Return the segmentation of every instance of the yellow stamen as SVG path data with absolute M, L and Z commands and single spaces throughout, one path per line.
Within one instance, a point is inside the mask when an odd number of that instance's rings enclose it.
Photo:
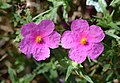
M 80 41 L 81 44 L 84 45 L 88 42 L 87 41 L 86 38 L 82 38 Z
M 36 38 L 36 42 L 39 43 L 43 40 L 42 39 L 41 36 L 37 36 Z

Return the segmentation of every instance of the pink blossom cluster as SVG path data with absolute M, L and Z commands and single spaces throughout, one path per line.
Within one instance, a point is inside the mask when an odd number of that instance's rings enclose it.
M 50 20 L 44 20 L 42 21 L 37 25 L 33 22 L 23 25 L 22 28 L 21 33 L 23 36 L 24 37 L 20 43 L 20 49 L 28 58 L 32 56 L 34 56 L 32 57 L 38 61 L 43 60 L 50 57 L 50 48 L 55 49 L 53 48 L 58 48 L 60 41 L 60 37 L 61 39 L 61 43 L 62 47 L 66 49 L 70 49 L 69 53 L 68 55 L 70 59 L 78 63 L 81 63 L 86 60 L 86 57 L 88 57 L 93 60 L 95 59 L 103 52 L 104 48 L 104 47 L 101 42 L 104 39 L 105 35 L 103 31 L 99 26 L 93 25 L 89 26 L 88 22 L 85 20 L 79 19 L 77 19 L 73 21 L 71 25 L 71 31 L 65 31 L 62 36 L 62 38 L 58 32 L 54 31 L 55 27 L 54 23 Z
M 20 43 L 20 48 L 23 54 L 24 53 L 28 58 L 32 55 L 37 61 L 44 60 L 49 57 L 50 57 L 50 49 L 48 48 L 57 48 L 59 44 L 60 40 L 60 34 L 55 31 L 52 31 L 56 28 L 55 27 L 54 23 L 50 20 L 45 20 L 41 21 L 41 23 L 37 25 L 33 22 L 23 25 L 22 28 L 21 33 L 23 36 L 24 37 Z
M 87 56 L 91 59 L 93 60 L 97 58 L 103 51 L 104 50 L 104 46 L 102 45 L 101 41 L 104 39 L 105 35 L 103 31 L 99 26 L 93 25 L 89 26 L 88 22 L 85 20 L 83 20 L 77 19 L 73 21 L 71 25 L 71 31 L 65 31 L 62 36 L 61 43 L 62 43 L 62 47 L 66 49 L 70 49 L 69 53 L 68 55 L 70 59 L 78 63 L 82 63 L 84 60 L 85 62 L 85 60 Z

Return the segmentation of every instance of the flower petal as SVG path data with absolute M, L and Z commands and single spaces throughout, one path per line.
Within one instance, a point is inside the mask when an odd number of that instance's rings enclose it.
M 30 33 L 31 31 L 32 33 L 32 29 L 37 25 L 33 22 L 31 22 L 22 26 L 21 33 L 24 37 Z
M 89 58 L 93 60 L 95 59 L 103 52 L 104 48 L 103 44 L 101 43 L 95 43 L 91 45 L 91 49 L 87 51 L 88 55 Z
M 59 46 L 60 40 L 60 34 L 54 31 L 55 32 L 53 32 L 48 36 L 42 39 L 46 42 L 46 44 L 49 46 L 47 47 L 53 48 L 57 48 Z
M 44 60 L 49 57 L 50 57 L 50 51 L 48 47 L 42 46 L 41 46 L 34 48 L 33 57 L 33 58 L 38 61 L 43 60 Z
M 71 29 L 72 31 L 76 31 L 77 30 L 78 31 L 79 29 L 80 32 L 89 30 L 89 25 L 87 21 L 85 20 L 79 19 L 77 19 L 73 21 L 71 25 Z
M 89 42 L 95 42 L 96 43 L 100 42 L 104 39 L 105 35 L 102 29 L 101 28 L 101 27 L 95 25 L 91 25 L 93 26 L 90 26 L 89 37 Z
M 75 39 L 75 34 L 71 31 L 65 31 L 62 36 L 61 43 L 63 48 L 68 49 L 72 48 L 72 47 L 76 46 L 76 40 L 75 42 L 76 37 Z
M 74 48 L 70 49 L 69 54 L 69 58 L 74 61 L 78 63 L 79 64 L 85 61 L 87 54 L 85 50 L 79 47 L 78 48 Z
M 40 22 L 41 23 L 36 26 L 36 27 L 39 31 L 42 37 L 44 37 L 51 34 L 53 31 L 55 27 L 54 23 L 50 20 L 43 20 Z
M 32 43 L 34 43 L 34 38 L 30 36 L 27 36 L 21 40 L 20 44 L 20 48 L 21 52 L 25 54 L 29 59 L 32 53 L 31 51 L 32 47 Z

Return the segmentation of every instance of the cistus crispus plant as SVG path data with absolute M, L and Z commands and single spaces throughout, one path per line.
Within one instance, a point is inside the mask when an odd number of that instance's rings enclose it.
M 3 83 L 119 83 L 120 77 L 120 0 L 1 0 L 0 3 L 0 82 Z

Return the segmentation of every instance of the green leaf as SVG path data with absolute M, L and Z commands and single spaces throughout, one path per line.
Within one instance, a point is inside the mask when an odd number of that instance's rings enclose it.
M 12 83 L 16 83 L 17 82 L 16 79 L 16 74 L 15 70 L 10 67 L 8 67 L 8 71 L 10 78 L 12 82 Z
M 112 3 L 111 1 L 110 6 L 114 6 L 113 7 L 117 5 L 115 4 L 120 4 L 120 0 L 112 0 Z
M 0 3 L 0 9 L 7 9 L 11 7 L 11 5 L 7 3 Z
M 35 23 L 38 24 L 43 20 L 45 19 L 49 19 L 54 21 L 56 24 L 57 18 L 56 19 L 57 15 L 57 8 L 52 8 L 44 12 L 33 18 L 34 21 L 35 19 Z
M 72 65 L 69 65 L 68 70 L 67 68 L 67 73 L 65 79 L 66 82 L 71 73 L 74 68 Z
M 77 63 L 73 61 L 71 61 L 72 66 L 75 68 L 77 67 L 78 63 Z
M 50 78 L 57 78 L 58 76 L 58 74 L 56 70 L 51 69 L 50 72 Z
M 119 45 L 120 43 L 120 37 L 114 34 L 110 33 L 109 34 L 109 30 L 104 32 L 106 33 L 106 34 L 114 38 L 115 38 L 118 43 Z
M 113 71 L 111 71 L 108 75 L 106 79 L 107 82 L 113 74 Z
M 118 21 L 114 24 L 119 25 L 120 25 L 120 21 Z
M 110 68 L 110 64 L 106 64 L 103 68 L 104 73 L 105 72 Z
M 58 48 L 53 50 L 52 51 L 53 55 L 54 54 L 56 60 L 58 60 L 59 64 L 66 69 L 68 68 L 69 64 L 70 61 L 71 63 L 70 59 L 69 59 L 65 56 L 67 56 L 67 53 L 62 50 L 63 49 Z
M 23 77 L 19 79 L 19 83 L 30 83 L 31 80 L 32 82 L 33 78 L 34 80 L 35 74 L 28 74 Z
M 23 65 L 19 65 L 16 71 L 18 72 L 16 73 L 19 73 L 23 71 L 24 70 L 24 66 Z
M 99 4 L 102 9 L 103 13 L 105 16 L 109 14 L 108 13 L 105 6 L 104 5 L 102 1 L 103 0 L 98 0 L 98 2 Z
M 25 20 L 26 20 L 26 23 L 28 23 L 32 21 L 32 17 L 29 9 L 27 9 L 26 11 L 25 9 L 26 16 L 27 16 Z
M 64 9 L 63 14 L 63 18 L 64 18 L 67 23 L 68 21 L 68 14 L 67 10 L 68 8 L 68 4 L 67 3 L 65 4 L 64 2 L 63 7 Z
M 32 19 L 33 21 L 39 18 L 43 15 L 50 12 L 52 10 L 50 9 L 44 12 L 39 14 Z
M 19 30 L 16 31 L 15 34 L 20 34 L 21 32 L 20 28 Z
M 94 83 L 91 78 L 87 75 L 83 75 L 81 71 L 79 72 L 82 77 L 86 80 L 91 83 Z
M 89 76 L 85 75 L 84 78 L 85 79 L 89 82 L 92 83 L 94 83 Z
M 17 35 L 14 41 L 17 42 L 21 41 L 23 38 L 24 37 L 20 34 L 18 35 Z
M 42 13 L 41 13 L 33 18 L 32 20 L 36 22 L 36 24 L 40 23 L 41 20 L 48 19 L 53 20 L 56 24 L 57 20 L 57 14 L 58 16 L 57 11 L 60 6 L 63 6 L 63 19 L 64 17 L 65 21 L 68 21 L 68 12 L 67 14 L 68 2 L 70 0 L 64 1 L 66 0 L 49 0 L 47 1 L 52 2 L 53 5 L 50 7 L 50 9 Z

